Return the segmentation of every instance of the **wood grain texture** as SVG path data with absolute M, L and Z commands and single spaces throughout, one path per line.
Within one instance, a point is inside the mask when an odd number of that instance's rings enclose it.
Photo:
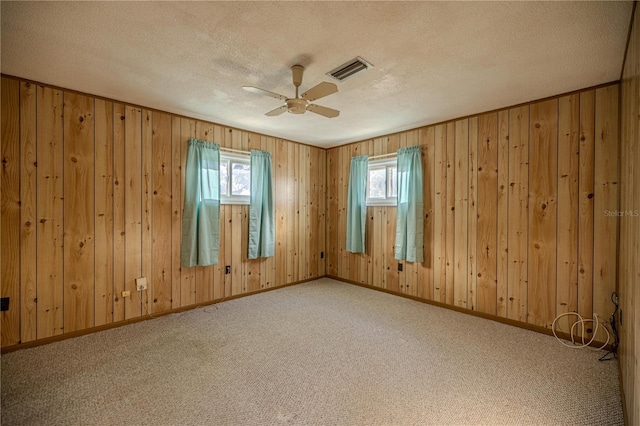
M 618 286 L 621 311 L 619 327 L 620 343 L 618 354 L 620 360 L 621 382 L 623 394 L 623 403 L 627 414 L 626 422 L 630 425 L 640 424 L 640 286 L 638 280 L 640 273 L 638 258 L 640 251 L 640 148 L 640 74 L 640 13 L 636 4 L 622 77 L 620 111 L 620 191 L 619 211 L 623 214 L 618 218 L 620 230 L 618 273 Z
M 63 92 L 38 85 L 37 92 L 38 102 L 37 127 L 37 155 L 38 159 L 37 176 L 37 260 L 37 293 L 39 298 L 37 306 L 37 339 L 63 334 L 63 121 Z
M 446 124 L 446 174 L 446 220 L 445 237 L 446 235 L 445 272 L 444 280 L 445 282 L 445 304 L 454 305 L 454 281 L 455 229 L 455 127 L 455 123 L 451 122 Z
M 65 92 L 64 97 L 64 263 L 64 333 L 94 327 L 95 257 L 94 241 L 95 235 L 94 204 L 95 191 L 94 182 L 94 157 L 95 153 L 94 142 L 94 98 L 69 92 Z
M 496 309 L 497 316 L 507 318 L 508 268 L 508 223 L 509 219 L 508 202 L 509 140 L 509 114 L 508 110 L 503 110 L 498 113 L 497 166 L 497 219 L 496 223 L 497 253 L 496 290 L 497 294 Z
M 419 141 L 422 153 L 422 161 L 424 181 L 423 184 L 424 218 L 424 260 L 419 269 L 418 276 L 418 283 L 417 296 L 429 300 L 433 300 L 434 296 L 434 252 L 433 248 L 434 230 L 435 194 L 435 134 L 433 126 L 420 129 L 419 134 Z
M 171 285 L 171 306 L 173 310 L 181 306 L 181 294 L 182 272 L 180 261 L 182 218 L 183 201 L 182 190 L 183 186 L 182 179 L 182 148 L 183 142 L 181 136 L 181 118 L 172 115 L 171 120 L 171 228 L 171 266 L 172 270 Z M 225 224 L 222 220 L 221 227 Z
M 195 267 L 189 268 L 181 268 L 182 274 L 181 272 L 180 299 L 181 307 L 192 305 L 196 303 L 196 276 Z M 184 188 L 185 182 L 185 166 L 187 157 L 188 141 L 192 138 L 196 138 L 196 121 L 184 118 L 181 118 L 180 130 L 181 134 L 180 142 L 181 144 L 181 163 L 182 167 L 181 174 L 181 188 Z M 184 194 L 183 197 L 183 202 L 180 207 L 181 211 L 181 218 L 184 205 Z
M 468 307 L 468 291 L 469 249 L 468 245 L 469 235 L 468 218 L 469 192 L 469 160 L 469 119 L 455 121 L 454 141 L 455 145 L 455 160 L 453 173 L 455 193 L 454 206 L 454 220 L 455 238 L 453 242 L 454 246 L 453 291 L 453 302 L 455 306 Z
M 20 85 L 20 205 L 21 218 L 20 235 L 21 240 L 20 249 L 21 329 L 21 342 L 28 342 L 36 339 L 37 331 L 37 287 L 36 283 L 37 265 L 36 214 L 37 205 L 36 174 L 37 164 L 36 127 L 37 113 L 36 86 L 30 83 L 24 82 Z
M 142 173 L 142 199 L 141 203 L 142 207 L 141 230 L 141 276 L 147 279 L 147 290 L 141 291 L 136 291 L 136 295 L 141 304 L 141 315 L 150 314 L 152 307 L 152 302 L 150 298 L 153 294 L 154 290 L 153 286 L 149 287 L 153 282 L 152 247 L 152 230 L 153 202 L 152 197 L 153 187 L 152 176 L 153 147 L 152 134 L 153 112 L 147 109 L 142 109 L 142 149 L 141 153 Z
M 18 81 L 2 78 L 1 95 L 1 147 L 2 167 L 0 199 L 0 245 L 1 285 L 0 289 L 1 297 L 9 297 L 9 310 L 0 313 L 1 317 L 1 343 L 3 347 L 15 345 L 20 343 L 21 306 L 20 301 L 20 85 Z
M 113 120 L 114 116 L 113 103 L 96 98 L 95 105 L 95 225 L 95 314 L 95 326 L 113 323 L 114 282 L 113 278 L 114 266 L 113 234 L 114 228 L 114 215 L 113 202 L 114 198 L 113 177 L 114 158 L 113 133 Z
M 477 310 L 477 245 L 478 193 L 478 127 L 478 117 L 471 117 L 469 120 L 469 161 L 468 186 L 469 190 L 468 217 L 469 239 L 467 247 L 467 256 L 469 265 L 467 273 L 468 277 L 467 309 Z
M 555 317 L 555 286 L 548 283 L 555 283 L 557 271 L 556 265 L 557 245 L 557 141 L 558 99 L 552 99 L 547 101 L 532 103 L 530 111 L 531 119 L 530 123 L 529 190 L 530 207 L 529 212 L 529 272 L 528 295 L 528 323 L 549 328 Z
M 478 190 L 477 227 L 477 311 L 497 315 L 497 212 L 498 202 L 497 183 L 498 175 L 497 171 L 498 153 L 498 131 L 497 112 L 478 116 L 478 169 L 477 186 Z
M 434 300 L 440 302 L 444 303 L 446 298 L 446 282 L 445 278 L 446 270 L 446 209 L 447 206 L 446 199 L 447 194 L 446 189 L 447 174 L 446 149 L 446 126 L 442 125 L 437 125 L 434 130 L 435 144 L 435 176 L 434 180 L 435 188 L 434 215 L 434 240 L 433 244 L 434 258 Z
M 126 183 L 125 166 L 125 105 L 118 103 L 114 103 L 114 138 L 113 145 L 114 164 L 113 171 L 114 175 L 113 182 L 113 192 L 114 236 L 113 248 L 114 258 L 113 274 L 114 284 L 113 321 L 117 322 L 125 319 L 125 300 L 122 296 L 122 293 L 125 289 L 125 254 L 126 241 L 125 202 Z

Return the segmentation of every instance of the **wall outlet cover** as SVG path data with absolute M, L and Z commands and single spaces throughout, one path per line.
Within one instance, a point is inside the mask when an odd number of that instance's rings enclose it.
M 146 290 L 147 288 L 147 282 L 146 277 L 139 277 L 141 278 L 136 278 L 136 286 L 138 291 Z

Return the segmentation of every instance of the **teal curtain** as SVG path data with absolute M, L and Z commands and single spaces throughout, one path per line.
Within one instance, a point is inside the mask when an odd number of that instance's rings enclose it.
M 220 185 L 219 181 L 220 153 L 220 145 L 195 139 L 190 139 L 188 145 L 185 174 L 184 204 L 182 230 L 181 266 L 185 267 L 214 265 L 218 263 L 220 214 Z
M 346 248 L 348 252 L 357 253 L 365 253 L 365 247 L 366 204 L 366 188 L 368 168 L 368 156 L 362 156 L 352 157 L 350 169 L 347 206 Z
M 248 259 L 255 259 L 259 257 L 274 257 L 275 241 L 274 204 L 271 155 L 269 152 L 255 150 L 251 150 L 250 156 L 251 162 L 251 188 L 250 195 Z
M 424 226 L 423 215 L 423 189 L 422 185 L 423 179 L 421 160 L 421 151 L 419 146 L 400 148 L 397 153 L 397 180 L 398 184 L 397 195 L 397 211 L 396 228 L 395 259 L 421 263 L 423 259 L 423 230 Z

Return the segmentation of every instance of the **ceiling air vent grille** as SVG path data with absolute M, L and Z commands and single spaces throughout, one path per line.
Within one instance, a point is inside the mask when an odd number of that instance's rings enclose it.
M 372 65 L 360 57 L 357 57 L 335 68 L 331 71 L 326 74 L 330 76 L 339 81 L 343 81 L 355 75 L 360 72 L 372 67 Z

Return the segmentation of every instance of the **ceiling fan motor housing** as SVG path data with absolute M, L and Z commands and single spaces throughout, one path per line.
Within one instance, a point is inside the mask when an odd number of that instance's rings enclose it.
M 288 112 L 295 114 L 303 114 L 306 110 L 307 105 L 307 101 L 304 99 L 287 99 L 286 103 Z

